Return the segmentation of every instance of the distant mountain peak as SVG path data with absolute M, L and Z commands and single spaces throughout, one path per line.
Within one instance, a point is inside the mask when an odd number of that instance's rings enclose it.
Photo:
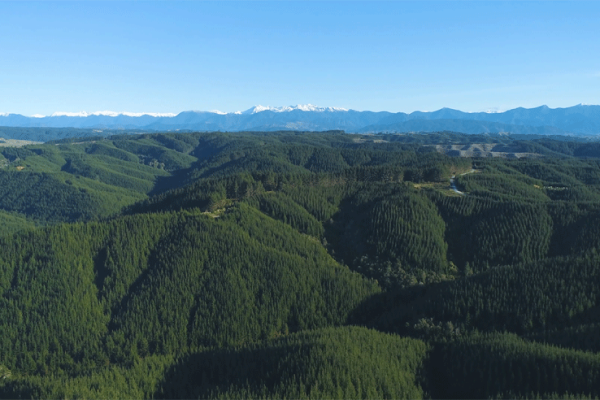
M 92 112 L 90 113 L 83 111 L 79 112 L 56 112 L 51 115 L 51 117 L 79 117 L 100 116 L 104 116 L 115 117 L 120 116 L 139 117 L 143 116 L 162 117 L 173 117 L 177 115 L 172 113 L 151 113 L 143 112 L 139 113 L 129 112 L 102 111 Z
M 335 107 L 322 107 L 311 104 L 277 107 L 257 105 L 245 111 L 225 112 L 219 110 L 205 111 L 185 111 L 178 114 L 162 113 L 143 113 L 104 111 L 90 112 L 58 112 L 48 116 L 40 115 L 30 116 L 8 113 L 0 114 L 0 127 L 80 128 L 156 130 L 231 131 L 270 131 L 285 130 L 314 131 L 343 130 L 354 133 L 403 132 L 424 132 L 451 131 L 467 133 L 487 133 L 510 132 L 514 134 L 563 134 L 600 135 L 600 106 L 581 105 L 565 108 L 551 108 L 544 106 L 526 109 L 522 108 L 504 111 L 492 108 L 482 112 L 466 112 L 446 107 L 432 112 L 420 111 L 402 113 L 358 111 Z
M 495 114 L 502 113 L 506 110 L 502 110 L 496 107 L 492 107 L 494 108 L 489 108 L 484 111 L 487 114 Z
M 258 105 L 251 108 L 241 113 L 244 114 L 254 114 L 265 111 L 280 112 L 289 112 L 297 110 L 309 112 L 341 112 L 348 111 L 347 109 L 338 107 L 321 107 L 310 104 L 304 105 L 289 106 L 275 107 Z

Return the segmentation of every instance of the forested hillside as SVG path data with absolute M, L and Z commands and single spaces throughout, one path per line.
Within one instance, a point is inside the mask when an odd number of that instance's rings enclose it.
M 437 152 L 434 144 L 468 144 L 474 138 L 446 132 L 438 135 L 348 135 L 338 132 L 215 133 L 142 134 L 68 140 L 18 148 L 1 148 L 0 169 L 0 398 L 472 398 L 600 396 L 600 162 L 593 143 L 523 140 L 516 144 L 537 156 L 518 159 L 453 157 Z

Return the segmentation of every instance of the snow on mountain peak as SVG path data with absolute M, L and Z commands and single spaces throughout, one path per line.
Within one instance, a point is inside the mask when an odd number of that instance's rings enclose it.
M 177 114 L 169 113 L 149 113 L 141 112 L 143 113 L 124 112 L 104 111 L 100 111 L 88 113 L 88 112 L 83 111 L 81 112 L 56 112 L 51 115 L 51 117 L 59 117 L 63 116 L 68 117 L 79 117 L 100 116 L 104 116 L 115 117 L 119 116 L 140 117 L 145 115 L 155 117 L 173 117 Z
M 256 114 L 264 111 L 279 112 L 277 113 L 296 111 L 296 110 L 308 112 L 344 112 L 349 110 L 344 108 L 334 107 L 321 107 L 310 104 L 301 105 L 276 107 L 257 105 L 245 111 L 238 111 L 229 113 L 218 110 L 212 110 L 207 112 L 213 114 L 222 115 L 233 114 L 237 115 L 246 114 Z M 84 118 L 94 116 L 99 116 L 116 117 L 120 116 L 135 117 L 147 116 L 156 117 L 174 117 L 178 115 L 173 113 L 123 112 L 107 111 L 85 112 L 87 111 L 73 112 L 55 112 L 48 116 L 39 114 L 32 115 L 31 118 L 64 117 L 77 117 Z M 11 113 L 0 113 L 0 116 L 7 117 Z
M 254 114 L 265 111 L 280 112 L 289 112 L 297 110 L 303 111 L 324 112 L 348 111 L 347 109 L 336 107 L 321 107 L 310 104 L 305 105 L 287 106 L 279 107 L 275 107 L 258 105 L 247 110 L 242 113 L 245 114 Z
M 51 113 L 50 117 L 59 117 L 63 116 L 68 117 L 86 117 L 91 114 L 89 114 L 86 112 L 74 112 L 76 113 L 70 112 L 56 112 L 52 114 Z
M 245 114 L 253 114 L 258 113 L 264 111 L 271 111 L 275 109 L 273 107 L 267 106 L 258 105 L 240 113 Z

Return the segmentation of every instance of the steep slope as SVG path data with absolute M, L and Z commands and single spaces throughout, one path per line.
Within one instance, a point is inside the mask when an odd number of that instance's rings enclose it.
M 196 212 L 169 213 L 126 217 L 103 223 L 65 225 L 29 232 L 0 240 L 0 323 L 3 336 L 0 346 L 3 365 L 19 371 L 75 371 L 111 362 L 124 363 L 149 354 L 171 354 L 207 346 L 242 344 L 295 331 L 342 324 L 351 310 L 369 295 L 379 291 L 377 285 L 337 264 L 319 244 L 288 226 L 264 216 L 256 210 L 240 204 L 218 218 Z

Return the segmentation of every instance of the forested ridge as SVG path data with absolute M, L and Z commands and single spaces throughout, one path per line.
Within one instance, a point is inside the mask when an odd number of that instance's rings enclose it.
M 446 132 L 435 135 L 349 135 L 334 131 L 321 133 L 287 132 L 259 133 L 160 133 L 81 138 L 0 150 L 0 398 L 527 398 L 600 397 L 600 157 L 596 143 L 460 135 Z M 485 141 L 518 145 L 538 156 L 518 159 L 452 157 L 435 151 L 433 144 L 465 144 Z M 451 189 L 449 181 L 453 176 L 459 193 Z

